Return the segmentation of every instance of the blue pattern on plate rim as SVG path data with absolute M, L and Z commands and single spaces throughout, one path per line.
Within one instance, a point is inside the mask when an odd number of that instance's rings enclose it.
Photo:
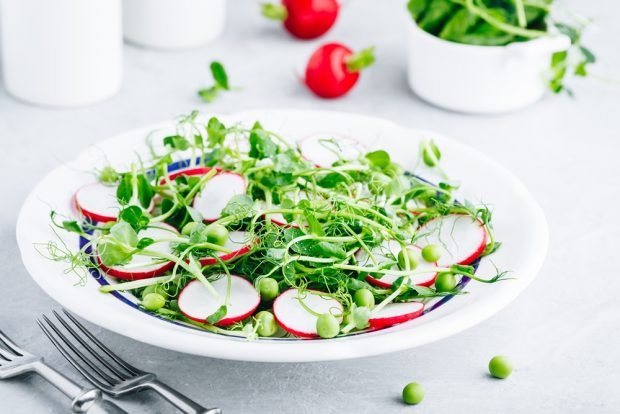
M 140 307 L 137 302 L 133 301 L 128 297 L 117 291 L 113 291 L 109 293 L 127 305 L 139 311 L 161 320 L 180 326 L 213 335 L 225 336 L 225 337 L 238 340 L 248 340 L 244 338 L 205 330 L 187 323 L 184 323 L 166 318 L 146 310 Z M 101 272 L 96 268 L 90 268 L 89 271 L 92 277 L 102 286 L 110 284 Z M 190 167 L 190 159 L 172 163 L 168 167 L 168 172 L 171 173 L 186 168 Z M 449 295 L 436 302 L 429 307 L 424 309 L 424 314 L 428 313 L 438 308 L 446 303 L 454 297 L 454 295 Z M 459 292 L 472 280 L 468 277 L 462 277 L 456 287 Z M 300 340 L 297 338 L 268 338 L 258 337 L 262 341 L 295 341 Z M 79 244 L 80 249 L 84 247 L 89 241 L 83 237 L 80 237 Z M 479 265 L 480 259 L 472 263 L 475 272 Z M 360 332 L 347 335 L 352 336 L 368 333 L 368 331 L 362 331 Z M 91 246 L 84 251 L 88 254 L 91 254 Z M 422 181 L 433 184 L 420 177 L 414 176 Z M 196 157 L 196 164 L 200 163 L 200 157 Z M 155 171 L 150 171 L 146 175 L 152 175 Z

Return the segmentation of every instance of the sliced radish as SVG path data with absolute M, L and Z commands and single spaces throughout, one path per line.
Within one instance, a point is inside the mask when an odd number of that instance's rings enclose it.
M 348 137 L 336 137 L 326 134 L 319 134 L 310 136 L 299 141 L 298 146 L 303 157 L 316 165 L 323 167 L 328 167 L 340 159 L 350 161 L 359 158 L 366 150 L 365 146 L 356 140 Z
M 443 252 L 438 262 L 438 266 L 450 266 L 456 264 L 467 265 L 478 259 L 484 250 L 487 243 L 487 232 L 482 222 L 467 215 L 461 214 L 450 214 L 450 215 L 439 217 L 424 224 L 418 231 L 421 236 L 417 243 L 422 248 L 429 244 L 435 244 L 443 248 Z
M 229 237 L 224 246 L 231 251 L 228 253 L 219 252 L 219 258 L 223 261 L 228 261 L 248 253 L 251 249 L 251 242 L 249 239 L 249 233 L 242 231 L 233 231 L 229 233 Z M 214 257 L 206 257 L 199 260 L 200 264 L 204 266 L 219 263 Z
M 193 167 L 195 168 L 190 168 L 179 170 L 172 172 L 169 176 L 170 181 L 174 180 L 180 176 L 201 176 L 206 174 L 213 168 L 205 167 Z M 160 183 L 164 183 L 166 181 L 162 178 Z
M 92 184 L 86 185 L 78 189 L 74 196 L 75 205 L 82 215 L 96 222 L 107 222 L 116 220 L 121 208 L 116 196 L 117 186 L 109 186 L 98 182 Z
M 266 216 L 271 222 L 279 226 L 286 227 L 290 227 L 299 228 L 299 225 L 296 223 L 289 223 L 286 219 L 282 213 L 274 213 L 266 215 Z M 301 192 L 293 192 L 285 194 L 284 196 L 292 200 L 297 204 L 302 200 L 307 200 L 308 198 L 307 194 L 303 191 Z M 275 209 L 280 208 L 280 206 L 272 206 L 271 209 Z M 262 208 L 266 208 L 265 203 L 263 203 Z
M 201 281 L 194 280 L 187 284 L 180 293 L 178 299 L 178 304 L 180 311 L 188 318 L 200 322 L 205 322 L 207 318 L 218 310 L 221 306 L 225 304 L 229 280 L 225 274 L 221 278 L 211 283 L 218 294 L 218 297 L 214 297 Z M 260 295 L 249 281 L 242 277 L 231 274 L 230 281 L 230 295 L 226 315 L 215 325 L 222 326 L 227 326 L 251 316 L 260 303 Z
M 420 302 L 404 302 L 402 303 L 390 303 L 376 313 L 372 314 L 369 320 L 369 324 L 372 329 L 379 329 L 409 321 L 422 315 L 424 310 L 424 304 Z
M 203 189 L 194 199 L 193 206 L 196 210 L 202 214 L 205 220 L 209 222 L 217 220 L 220 216 L 222 210 L 227 204 L 233 196 L 245 194 L 246 190 L 246 185 L 245 180 L 241 175 L 230 172 L 221 172 L 208 181 Z
M 172 268 L 174 264 L 172 261 L 164 261 L 137 253 L 132 256 L 131 260 L 127 264 L 108 267 L 102 264 L 99 254 L 99 250 L 97 250 L 97 261 L 100 267 L 106 274 L 120 279 L 129 280 L 136 280 L 150 278 L 160 274 Z M 159 223 L 139 232 L 139 238 L 143 238 L 147 237 L 156 240 L 178 236 L 177 230 L 173 227 L 164 223 Z M 173 250 L 169 242 L 155 242 L 147 248 L 149 250 L 168 254 L 172 254 Z
M 420 255 L 419 265 L 411 272 L 415 273 L 409 276 L 409 283 L 413 285 L 426 286 L 431 286 L 434 282 L 437 273 L 431 268 L 436 267 L 436 263 L 429 263 L 423 260 Z M 384 241 L 380 246 L 370 249 L 380 265 L 387 263 L 396 261 L 401 248 L 400 244 L 397 241 L 392 240 Z M 385 288 L 390 288 L 392 285 L 400 276 L 389 274 L 375 277 L 370 275 L 366 275 L 366 280 L 374 285 Z M 374 266 L 374 263 L 364 250 L 360 250 L 357 255 L 358 260 L 362 266 Z M 390 270 L 400 271 L 398 265 L 394 264 Z M 410 246 L 418 251 L 421 249 L 416 246 Z
M 288 332 L 296 336 L 304 338 L 313 338 L 318 336 L 316 325 L 318 317 L 311 313 L 300 303 L 300 299 L 303 300 L 303 304 L 317 314 L 323 314 L 331 311 L 340 323 L 342 319 L 343 308 L 340 302 L 333 298 L 322 296 L 323 292 L 312 290 L 304 290 L 302 294 L 298 289 L 289 289 L 278 296 L 273 303 L 273 309 L 276 320 L 281 327 Z

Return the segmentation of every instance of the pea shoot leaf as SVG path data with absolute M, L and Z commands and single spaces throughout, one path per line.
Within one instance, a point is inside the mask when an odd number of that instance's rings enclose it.
M 164 138 L 163 143 L 164 145 L 173 149 L 182 151 L 187 150 L 190 146 L 189 141 L 185 137 L 178 135 L 172 135 Z
M 262 159 L 274 157 L 278 151 L 278 147 L 268 134 L 262 127 L 263 126 L 257 121 L 252 128 L 249 138 L 250 148 L 249 156 L 256 159 Z
M 378 150 L 376 151 L 370 152 L 365 155 L 365 158 L 374 166 L 380 169 L 385 169 L 391 164 L 391 160 L 389 155 L 386 151 L 382 150 Z
M 213 61 L 210 65 L 210 69 L 215 82 L 218 87 L 224 90 L 229 90 L 228 76 L 222 64 L 217 61 Z
M 137 242 L 136 248 L 142 250 L 156 242 L 155 241 L 155 240 L 151 238 L 146 237 L 139 239 L 138 244 Z
M 207 131 L 209 147 L 213 148 L 213 147 L 224 144 L 223 143 L 227 133 L 227 129 L 224 124 L 221 123 L 217 117 L 213 117 L 209 119 L 207 126 Z
M 132 228 L 137 232 L 144 228 L 148 225 L 150 220 L 149 218 L 140 207 L 136 206 L 128 206 L 121 211 L 119 217 L 121 220 L 131 225 Z
M 227 204 L 223 209 L 221 213 L 222 217 L 231 216 L 249 217 L 254 214 L 253 201 L 251 197 L 247 195 L 236 195 L 231 198 Z
M 120 181 L 116 194 L 119 204 L 124 205 L 128 204 L 131 200 L 133 195 L 132 174 L 123 174 Z
M 221 305 L 215 312 L 207 317 L 206 320 L 208 323 L 213 324 L 217 323 L 225 317 L 227 313 L 227 309 L 226 305 Z

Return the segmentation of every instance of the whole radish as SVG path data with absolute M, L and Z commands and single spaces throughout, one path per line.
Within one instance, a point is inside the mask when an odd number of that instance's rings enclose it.
M 296 37 L 302 39 L 312 39 L 320 36 L 327 32 L 333 25 L 337 18 L 340 6 L 337 0 L 282 0 L 281 4 L 268 3 L 263 5 L 262 14 L 271 19 L 282 21 L 286 30 Z
M 371 65 L 374 61 L 374 57 L 373 48 L 366 48 L 354 54 L 348 47 L 338 43 L 328 43 L 319 47 L 312 55 L 307 64 L 305 74 L 305 82 L 309 89 L 321 98 L 335 98 L 343 95 L 353 88 L 360 76 L 359 72 L 363 69 Z

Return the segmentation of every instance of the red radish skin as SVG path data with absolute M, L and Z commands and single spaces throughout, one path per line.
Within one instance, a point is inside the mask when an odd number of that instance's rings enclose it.
M 229 233 L 229 238 L 224 246 L 231 250 L 230 253 L 224 253 L 219 255 L 219 260 L 226 262 L 242 256 L 250 252 L 251 250 L 251 242 L 246 243 L 248 233 L 241 231 L 234 231 Z M 219 263 L 217 259 L 213 257 L 206 257 L 199 260 L 199 261 L 202 266 L 213 265 Z
M 444 251 L 437 263 L 442 267 L 448 267 L 455 264 L 466 265 L 471 264 L 481 256 L 488 242 L 488 235 L 484 224 L 478 219 L 474 219 L 470 216 L 462 214 L 449 214 L 449 215 L 433 219 L 423 225 L 418 231 L 419 234 L 427 234 L 420 238 L 418 242 L 422 248 L 429 244 L 435 244 L 441 246 Z
M 367 49 L 355 54 L 347 46 L 337 43 L 328 43 L 319 47 L 312 55 L 307 64 L 305 74 L 305 82 L 308 88 L 319 97 L 326 98 L 334 98 L 342 96 L 349 92 L 358 81 L 360 74 L 360 70 L 371 64 L 374 59 L 371 50 Z
M 185 286 L 179 295 L 178 300 L 178 305 L 181 312 L 189 319 L 199 322 L 204 323 L 207 317 L 214 313 L 223 304 L 226 299 L 226 292 L 228 284 L 227 276 L 225 276 L 213 282 L 212 285 L 220 296 L 216 299 L 199 280 L 192 281 Z M 231 275 L 231 283 L 230 304 L 227 315 L 215 324 L 224 328 L 251 316 L 260 304 L 260 295 L 249 281 L 242 277 L 235 275 Z
M 212 222 L 218 220 L 222 210 L 233 196 L 238 195 L 245 194 L 246 188 L 246 183 L 245 178 L 241 175 L 236 173 L 225 171 L 221 171 L 216 175 L 206 184 L 204 189 L 194 198 L 193 207 L 204 216 L 204 222 Z
M 301 338 L 317 338 L 316 323 L 317 317 L 311 314 L 304 309 L 297 298 L 299 293 L 298 289 L 289 289 L 282 293 L 274 300 L 273 307 L 273 312 L 277 323 L 286 331 L 291 334 Z M 319 291 L 307 289 L 303 292 L 307 294 L 303 302 L 311 309 L 320 314 L 330 312 L 341 314 L 343 310 L 342 306 L 336 299 L 323 299 L 320 295 L 325 293 Z M 340 323 L 343 317 L 337 317 Z
M 401 247 L 398 242 L 391 240 L 372 250 L 375 255 L 378 259 L 381 265 L 381 258 L 388 260 L 382 252 L 388 252 L 397 257 Z M 417 286 L 424 286 L 428 287 L 433 285 L 437 274 L 436 272 L 429 272 L 412 275 L 410 281 Z M 399 276 L 385 274 L 380 278 L 376 278 L 370 275 L 366 275 L 366 280 L 373 285 L 384 288 L 391 288 L 393 283 Z M 366 266 L 374 264 L 361 248 L 355 255 L 362 266 Z M 424 261 L 420 256 L 420 260 L 418 266 L 413 272 L 419 272 L 425 268 L 437 267 L 437 263 L 429 263 Z M 419 251 L 422 250 L 417 246 L 409 246 Z M 393 268 L 395 270 L 400 270 L 396 264 Z
M 422 315 L 424 311 L 424 304 L 417 302 L 406 302 L 402 303 L 390 303 L 378 312 L 370 317 L 369 324 L 371 329 L 380 329 L 406 322 Z
M 175 179 L 180 176 L 201 176 L 206 174 L 213 169 L 212 168 L 206 167 L 196 167 L 180 170 L 174 171 L 173 173 L 169 174 L 169 178 L 172 182 Z M 216 168 L 219 174 L 222 170 L 220 168 Z M 163 184 L 165 181 L 162 179 L 161 183 Z
M 98 182 L 80 187 L 74 194 L 73 201 L 75 208 L 85 217 L 93 221 L 103 223 L 112 221 L 116 221 L 119 212 L 121 208 L 116 198 L 116 187 L 108 186 Z
M 337 0 L 283 0 L 281 5 L 270 4 L 265 6 L 262 13 L 267 17 L 282 21 L 286 30 L 294 36 L 300 39 L 311 39 L 319 37 L 328 31 L 333 25 L 338 17 L 339 9 L 339 4 Z
M 136 280 L 147 279 L 161 274 L 171 269 L 175 264 L 171 261 L 155 264 L 148 264 L 152 262 L 152 258 L 145 256 L 135 255 L 130 264 L 145 263 L 141 271 L 139 267 L 128 269 L 123 266 L 114 266 L 108 267 L 103 265 L 98 253 L 96 259 L 100 269 L 108 275 L 123 280 Z M 138 237 L 151 237 L 154 239 L 179 235 L 177 230 L 173 227 L 164 223 L 159 223 L 155 226 L 141 231 Z M 171 253 L 172 249 L 167 241 L 149 246 L 149 250 L 161 251 L 167 253 Z

